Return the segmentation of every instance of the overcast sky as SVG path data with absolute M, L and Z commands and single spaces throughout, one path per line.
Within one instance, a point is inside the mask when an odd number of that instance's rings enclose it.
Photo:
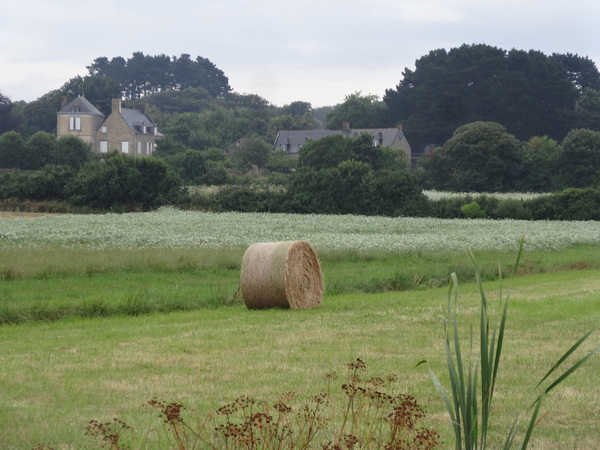
M 596 0 L 338 0 L 22 0 L 3 1 L 0 14 L 0 92 L 14 100 L 32 101 L 76 76 L 87 74 L 86 66 L 99 56 L 129 58 L 136 50 L 151 55 L 165 54 L 171 56 L 186 53 L 207 58 L 224 72 L 234 92 L 256 94 L 279 106 L 298 100 L 310 102 L 314 107 L 334 105 L 343 101 L 345 96 L 357 91 L 382 97 L 386 89 L 394 88 L 401 78 L 404 68 L 414 69 L 415 61 L 436 48 L 450 49 L 464 44 L 487 44 L 504 49 L 539 50 L 546 54 L 571 53 L 589 57 L 600 67 L 600 2 Z

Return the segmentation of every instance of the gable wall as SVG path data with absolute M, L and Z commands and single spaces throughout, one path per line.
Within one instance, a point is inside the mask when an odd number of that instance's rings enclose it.
M 96 139 L 96 147 L 99 152 L 101 148 L 101 141 L 107 141 L 107 151 L 118 150 L 120 153 L 122 149 L 122 142 L 128 142 L 128 154 L 134 156 L 145 156 L 154 152 L 155 136 L 147 134 L 136 134 L 127 124 L 122 115 L 118 112 L 112 112 L 102 125 L 98 131 Z M 151 143 L 151 150 L 149 154 L 148 143 Z M 102 131 L 104 126 L 107 131 Z
M 77 136 L 83 140 L 84 142 L 92 144 L 94 147 L 96 140 L 96 132 L 103 120 L 103 117 L 89 114 L 80 114 L 75 113 L 71 114 L 59 114 L 57 117 L 57 138 L 69 135 Z M 71 117 L 77 117 L 81 118 L 81 130 L 70 130 L 69 127 Z
M 96 147 L 100 152 L 100 141 L 108 141 L 108 151 L 116 150 L 121 151 L 123 141 L 129 142 L 129 153 L 131 153 L 134 145 L 133 132 L 128 126 L 119 112 L 114 112 L 114 110 L 102 124 L 100 129 L 97 134 L 96 141 Z M 103 130 L 105 128 L 105 133 Z
M 391 148 L 400 149 L 404 151 L 407 156 L 409 162 L 411 162 L 412 150 L 408 142 L 402 133 L 399 133 L 395 138 L 393 142 L 390 146 Z

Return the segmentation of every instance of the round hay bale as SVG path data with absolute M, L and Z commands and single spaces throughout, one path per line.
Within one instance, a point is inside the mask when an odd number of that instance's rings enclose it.
M 251 309 L 279 308 L 306 309 L 321 305 L 323 291 L 323 279 L 319 261 L 316 253 L 310 244 L 305 241 L 285 241 L 279 242 L 256 243 L 250 246 L 243 255 L 240 280 L 240 288 L 245 305 Z

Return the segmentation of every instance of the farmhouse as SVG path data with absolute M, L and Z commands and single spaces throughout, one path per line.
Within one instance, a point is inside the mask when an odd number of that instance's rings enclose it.
M 395 128 L 361 129 L 351 129 L 349 122 L 343 122 L 341 130 L 280 130 L 277 135 L 274 145 L 274 150 L 281 149 L 286 151 L 290 156 L 297 157 L 300 149 L 305 143 L 311 140 L 316 140 L 333 135 L 342 135 L 346 137 L 356 137 L 363 133 L 367 133 L 373 135 L 373 145 L 398 149 L 402 149 L 406 154 L 410 162 L 411 156 L 411 148 L 403 132 L 402 125 Z
M 63 97 L 61 101 L 61 108 L 57 114 L 57 138 L 73 134 L 91 145 L 93 152 L 106 153 L 110 150 L 117 150 L 123 153 L 141 156 L 154 154 L 156 139 L 164 137 L 155 124 L 146 113 L 145 106 L 141 105 L 135 109 L 121 107 L 121 99 L 112 99 L 112 112 L 107 118 L 84 97 L 80 95 L 73 102 L 67 103 L 67 98 Z

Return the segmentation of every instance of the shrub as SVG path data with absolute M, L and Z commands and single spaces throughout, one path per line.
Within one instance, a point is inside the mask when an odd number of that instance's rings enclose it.
M 54 148 L 53 163 L 59 165 L 66 165 L 76 169 L 81 168 L 85 163 L 94 159 L 94 155 L 91 149 L 91 145 L 76 136 L 69 135 L 59 138 Z
M 600 220 L 600 210 L 597 206 L 600 202 L 600 190 L 595 188 L 580 189 L 572 188 L 551 195 L 539 197 L 526 202 L 525 204 L 531 211 L 533 220 Z
M 219 189 L 214 195 L 211 204 L 216 210 L 221 211 L 256 212 L 282 212 L 282 205 L 283 193 L 263 188 L 234 186 Z
M 85 205 L 95 208 L 112 208 L 118 210 L 125 210 L 133 208 L 151 209 L 166 204 L 175 202 L 181 193 L 181 182 L 179 176 L 169 168 L 165 162 L 153 157 L 144 157 L 138 158 L 118 153 L 112 153 L 102 160 L 87 163 L 78 173 L 71 186 L 71 201 L 77 205 Z
M 506 199 L 498 202 L 497 207 L 489 214 L 494 217 L 492 218 L 499 219 L 532 220 L 532 211 L 526 206 L 522 200 L 510 199 Z
M 469 219 L 486 218 L 486 212 L 482 210 L 478 202 L 474 201 L 473 202 L 466 204 L 461 207 L 461 212 L 464 217 Z
M 463 206 L 466 199 L 470 199 L 470 197 L 463 198 L 453 197 L 451 198 L 443 198 L 432 200 L 428 200 L 430 213 L 432 217 L 446 219 L 450 219 L 462 217 L 461 208 Z

